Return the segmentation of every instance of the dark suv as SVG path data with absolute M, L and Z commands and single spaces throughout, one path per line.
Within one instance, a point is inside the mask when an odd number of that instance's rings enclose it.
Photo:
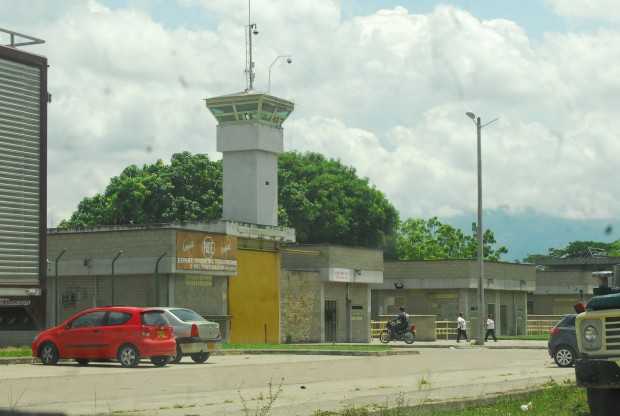
M 564 316 L 550 331 L 550 335 L 548 343 L 548 350 L 549 354 L 554 360 L 559 367 L 568 367 L 573 366 L 577 357 L 578 351 L 575 324 L 577 314 L 570 314 Z

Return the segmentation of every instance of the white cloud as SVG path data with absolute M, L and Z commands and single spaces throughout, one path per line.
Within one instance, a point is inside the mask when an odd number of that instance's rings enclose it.
M 614 135 L 620 128 L 615 112 L 620 91 L 620 31 L 605 30 L 587 34 L 550 34 L 533 43 L 521 27 L 505 19 L 483 21 L 458 8 L 443 6 L 426 15 L 415 15 L 400 7 L 344 20 L 336 1 L 274 0 L 269 7 L 255 7 L 255 18 L 262 33 L 257 37 L 257 86 L 265 88 L 267 67 L 278 53 L 294 53 L 294 64 L 273 67 L 273 93 L 295 100 L 297 109 L 285 126 L 286 145 L 290 149 L 318 151 L 356 167 L 391 198 L 403 215 L 448 215 L 470 211 L 475 207 L 475 131 L 465 111 L 479 111 L 485 120 L 500 116 L 500 122 L 483 130 L 485 207 L 509 206 L 513 211 L 532 208 L 545 213 L 572 218 L 598 218 L 620 216 L 620 192 L 615 180 L 615 157 L 620 151 L 620 143 Z M 56 223 L 69 215 L 82 197 L 99 191 L 128 163 L 142 164 L 184 150 L 215 154 L 215 124 L 201 99 L 243 89 L 243 32 L 245 0 L 178 0 L 184 4 L 200 5 L 216 18 L 217 27 L 203 30 L 169 29 L 154 21 L 144 10 L 108 9 L 92 0 L 53 10 L 46 1 L 33 3 L 39 19 L 27 19 L 25 13 L 16 12 L 15 29 L 45 38 L 47 44 L 31 50 L 48 55 L 50 66 L 50 90 L 55 98 L 50 107 L 49 209 Z
M 617 0 L 547 0 L 547 2 L 557 14 L 567 17 L 585 19 L 592 19 L 614 21 L 620 21 L 620 10 Z

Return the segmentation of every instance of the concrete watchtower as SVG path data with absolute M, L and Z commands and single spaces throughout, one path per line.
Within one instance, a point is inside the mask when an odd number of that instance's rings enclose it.
M 223 153 L 223 219 L 256 224 L 274 226 L 278 226 L 278 183 L 277 168 L 278 156 L 283 150 L 283 123 L 294 109 L 292 102 L 266 94 L 250 90 L 240 93 L 210 98 L 206 100 L 206 105 L 218 122 L 217 131 L 217 150 Z

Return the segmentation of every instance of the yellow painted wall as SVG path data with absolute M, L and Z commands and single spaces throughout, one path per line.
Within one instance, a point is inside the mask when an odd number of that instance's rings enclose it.
M 238 266 L 238 274 L 229 280 L 229 313 L 232 317 L 231 324 L 230 343 L 279 343 L 279 288 L 280 256 L 278 252 L 244 250 L 240 249 L 237 256 Z

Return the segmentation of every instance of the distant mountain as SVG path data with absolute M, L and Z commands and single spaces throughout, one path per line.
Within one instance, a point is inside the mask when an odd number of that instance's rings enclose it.
M 509 260 L 522 260 L 529 254 L 546 254 L 549 248 L 557 248 L 564 247 L 567 243 L 577 240 L 586 240 L 610 242 L 620 239 L 620 220 L 574 220 L 550 216 L 531 210 L 515 213 L 502 209 L 484 210 L 483 227 L 492 229 L 499 245 L 504 245 L 510 250 L 504 259 Z M 460 228 L 466 232 L 471 233 L 472 223 L 476 221 L 476 213 L 441 218 L 441 221 Z

